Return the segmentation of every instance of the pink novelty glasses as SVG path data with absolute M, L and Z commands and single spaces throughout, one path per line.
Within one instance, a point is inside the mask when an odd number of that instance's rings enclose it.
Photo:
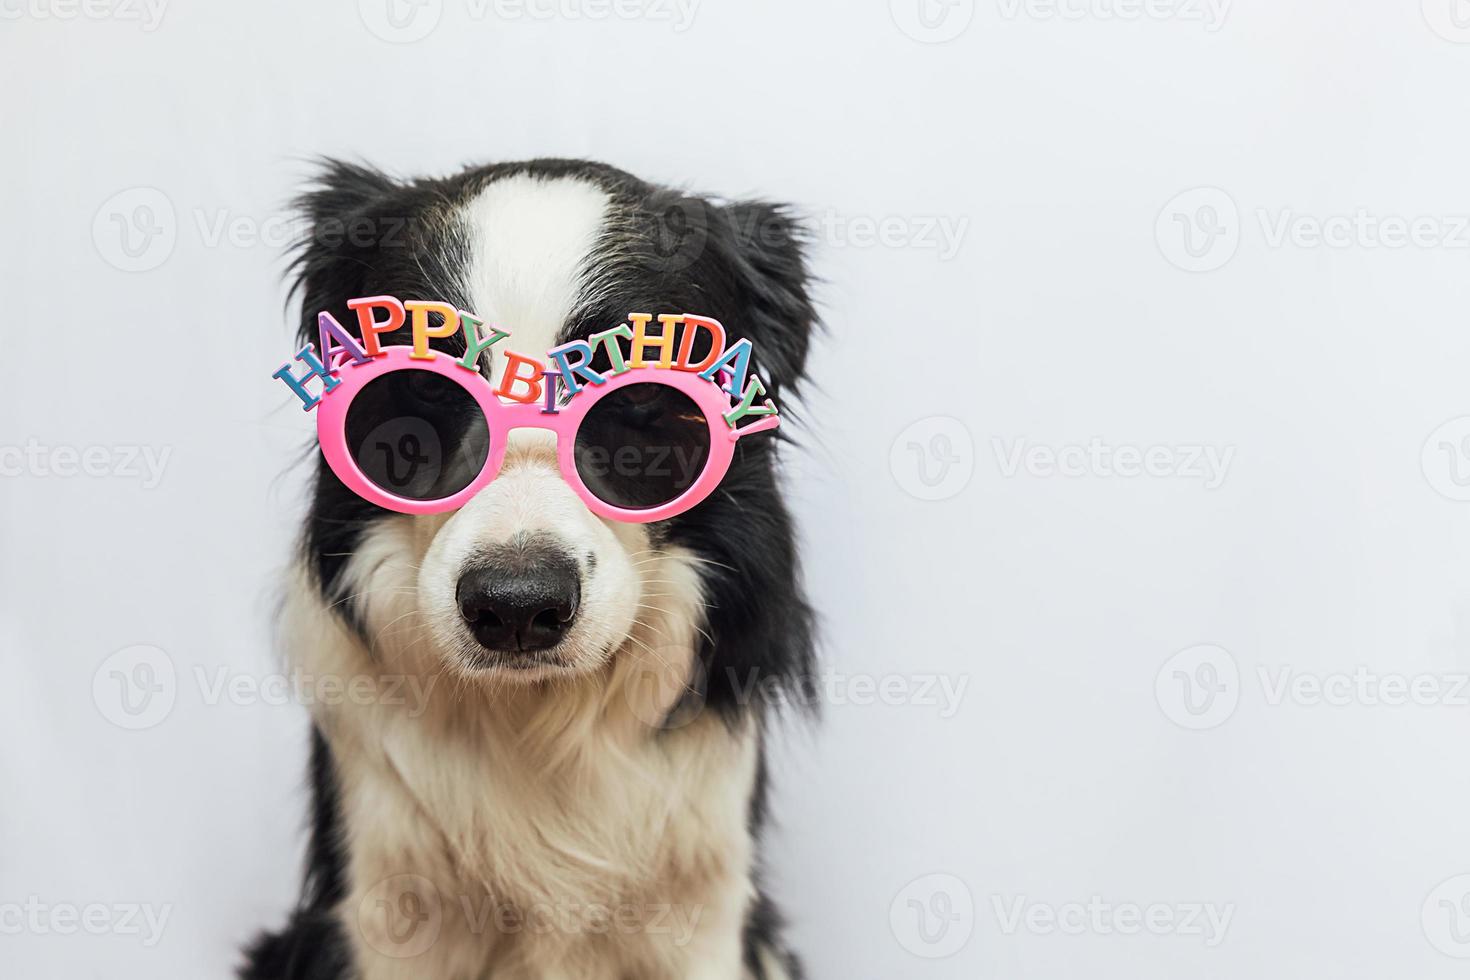
M 728 471 L 738 438 L 778 426 L 779 416 L 767 415 L 736 429 L 726 419 L 732 408 L 730 397 L 717 383 L 689 371 L 659 367 L 637 367 L 582 387 L 560 405 L 555 397 L 557 373 L 544 373 L 548 396 L 533 403 L 503 401 L 485 378 L 447 355 L 425 360 L 411 357 L 412 347 L 393 346 L 358 364 L 342 359 L 333 371 L 337 381 L 316 406 L 319 441 L 329 466 L 347 487 L 368 501 L 394 511 L 411 514 L 437 513 L 461 507 L 498 475 L 506 455 L 510 433 L 516 429 L 545 429 L 555 433 L 560 473 L 595 515 L 624 522 L 651 522 L 681 514 L 708 497 Z

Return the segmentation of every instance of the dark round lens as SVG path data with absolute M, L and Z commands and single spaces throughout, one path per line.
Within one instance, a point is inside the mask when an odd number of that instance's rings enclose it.
M 349 408 L 345 424 L 348 449 L 361 472 L 376 486 L 397 496 L 414 500 L 435 500 L 449 497 L 468 486 L 483 469 L 489 453 L 488 425 L 477 402 L 464 388 L 447 378 L 429 370 L 408 369 L 389 372 L 371 381 L 355 396 Z
M 693 399 L 666 384 L 640 383 L 626 386 L 601 398 L 590 410 L 578 428 L 575 444 L 575 460 L 578 473 L 586 487 L 602 501 L 624 509 L 649 509 L 679 498 L 698 478 L 709 458 L 709 424 Z

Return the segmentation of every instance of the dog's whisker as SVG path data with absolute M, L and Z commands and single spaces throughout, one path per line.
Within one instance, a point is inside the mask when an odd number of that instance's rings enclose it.
M 384 593 L 403 594 L 417 594 L 418 590 L 416 587 L 394 586 L 365 590 L 343 597 L 329 604 L 327 608 L 332 611 L 349 602 L 366 596 Z

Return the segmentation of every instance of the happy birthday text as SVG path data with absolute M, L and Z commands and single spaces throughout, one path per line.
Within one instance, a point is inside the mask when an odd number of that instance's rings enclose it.
M 504 349 L 506 364 L 493 394 L 508 401 L 528 404 L 543 401 L 549 414 L 565 403 L 558 398 L 558 387 L 570 399 L 586 388 L 638 368 L 657 368 L 695 373 L 729 395 L 736 404 L 723 417 L 731 429 L 742 419 L 778 414 L 763 381 L 750 370 L 753 345 L 744 337 L 727 345 L 727 332 L 718 320 L 700 315 L 630 313 L 626 322 L 550 349 L 543 360 Z M 410 360 L 430 361 L 445 354 L 431 349 L 429 341 L 462 335 L 465 351 L 455 365 L 478 375 L 478 360 L 511 335 L 453 304 L 380 295 L 350 300 L 347 305 L 356 315 L 358 331 L 356 337 L 327 310 L 318 314 L 319 346 L 307 342 L 294 357 L 306 370 L 295 374 L 289 361 L 273 373 L 303 402 L 303 411 L 310 411 L 341 382 L 337 376 L 343 366 L 366 364 L 387 352 L 382 337 L 408 327 L 411 339 Z M 709 352 L 696 361 L 692 352 L 700 332 L 710 339 Z M 597 370 L 591 366 L 599 350 L 606 355 L 608 370 Z M 320 393 L 307 386 L 314 380 L 320 383 Z M 649 330 L 656 320 L 658 331 Z

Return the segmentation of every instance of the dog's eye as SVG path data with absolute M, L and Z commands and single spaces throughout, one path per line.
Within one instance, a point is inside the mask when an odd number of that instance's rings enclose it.
M 372 380 L 355 396 L 347 412 L 346 429 L 348 448 L 361 472 L 376 485 L 397 496 L 419 500 L 444 498 L 464 489 L 482 470 L 488 456 L 489 438 L 487 422 L 474 399 L 462 386 L 439 374 L 423 370 L 393 371 Z
M 666 384 L 631 384 L 598 400 L 578 428 L 574 453 L 578 474 L 588 489 L 603 501 L 627 509 L 647 509 L 675 500 L 695 482 L 707 462 L 709 446 L 709 424 L 694 400 Z

